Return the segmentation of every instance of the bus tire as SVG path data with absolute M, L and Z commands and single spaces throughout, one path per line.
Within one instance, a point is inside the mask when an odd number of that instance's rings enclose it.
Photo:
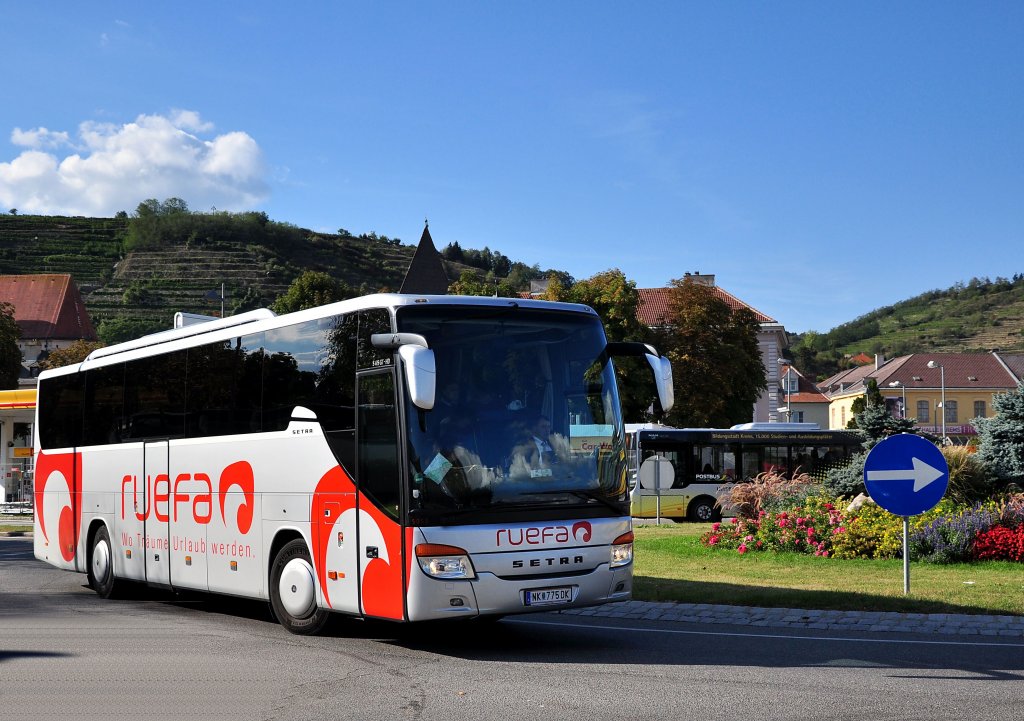
M 716 501 L 709 497 L 705 496 L 696 498 L 691 503 L 688 510 L 688 515 L 691 521 L 702 522 L 710 522 L 718 520 L 720 518 L 718 510 L 716 507 Z
M 271 570 L 269 592 L 272 610 L 279 623 L 292 633 L 300 635 L 315 635 L 323 629 L 329 619 L 329 611 L 317 606 L 315 575 L 308 550 L 304 540 L 296 538 L 286 543 L 276 555 Z
M 101 525 L 94 534 L 90 550 L 87 575 L 90 587 L 102 598 L 107 599 L 115 598 L 120 586 L 116 579 L 114 565 L 114 555 L 106 526 Z

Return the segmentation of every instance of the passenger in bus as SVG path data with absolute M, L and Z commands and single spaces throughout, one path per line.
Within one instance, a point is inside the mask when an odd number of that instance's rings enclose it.
M 557 458 L 553 447 L 551 444 L 551 431 L 552 427 L 551 422 L 546 416 L 540 415 L 536 417 L 531 425 L 531 439 L 535 446 L 541 466 L 547 466 L 557 462 Z

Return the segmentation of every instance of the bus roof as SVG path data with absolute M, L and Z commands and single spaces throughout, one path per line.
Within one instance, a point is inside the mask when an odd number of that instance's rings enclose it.
M 511 307 L 587 314 L 597 317 L 596 312 L 587 305 L 530 299 L 466 296 L 448 296 L 384 293 L 358 297 L 278 316 L 270 309 L 260 309 L 225 318 L 189 324 L 95 350 L 80 364 L 64 367 L 41 373 L 41 378 L 72 373 L 87 367 L 104 365 L 115 361 L 117 356 L 131 353 L 133 357 L 149 355 L 148 350 L 173 343 L 173 349 L 231 338 L 239 334 L 250 334 L 328 316 L 375 308 L 387 308 L 393 311 L 401 306 L 430 304 L 434 305 Z

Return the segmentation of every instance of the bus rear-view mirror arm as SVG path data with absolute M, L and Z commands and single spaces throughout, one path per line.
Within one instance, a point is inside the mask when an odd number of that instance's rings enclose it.
M 674 404 L 674 395 L 672 371 L 671 364 L 668 358 L 662 355 L 651 345 L 638 342 L 610 342 L 607 346 L 607 352 L 610 357 L 623 356 L 642 356 L 646 358 L 653 372 L 660 403 L 664 412 L 668 412 Z
M 415 406 L 423 410 L 431 410 L 435 404 L 436 386 L 436 363 L 434 353 L 428 346 L 426 339 L 419 334 L 407 333 L 383 333 L 371 335 L 371 343 L 375 348 L 397 350 L 403 364 L 405 382 L 409 392 L 410 398 Z

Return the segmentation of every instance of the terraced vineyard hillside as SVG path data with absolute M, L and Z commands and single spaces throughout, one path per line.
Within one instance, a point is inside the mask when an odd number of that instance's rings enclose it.
M 129 218 L 84 218 L 0 215 L 0 274 L 71 273 L 78 284 L 95 325 L 126 318 L 133 323 L 147 322 L 152 328 L 169 326 L 176 311 L 212 314 L 220 312 L 219 291 L 223 282 L 227 297 L 225 309 L 229 314 L 241 302 L 250 307 L 270 305 L 302 271 L 311 270 L 326 272 L 362 293 L 399 289 L 416 247 L 371 236 L 321 234 L 280 224 L 274 244 L 194 236 L 153 249 L 124 250 Z M 446 262 L 449 277 L 453 279 L 470 266 Z

